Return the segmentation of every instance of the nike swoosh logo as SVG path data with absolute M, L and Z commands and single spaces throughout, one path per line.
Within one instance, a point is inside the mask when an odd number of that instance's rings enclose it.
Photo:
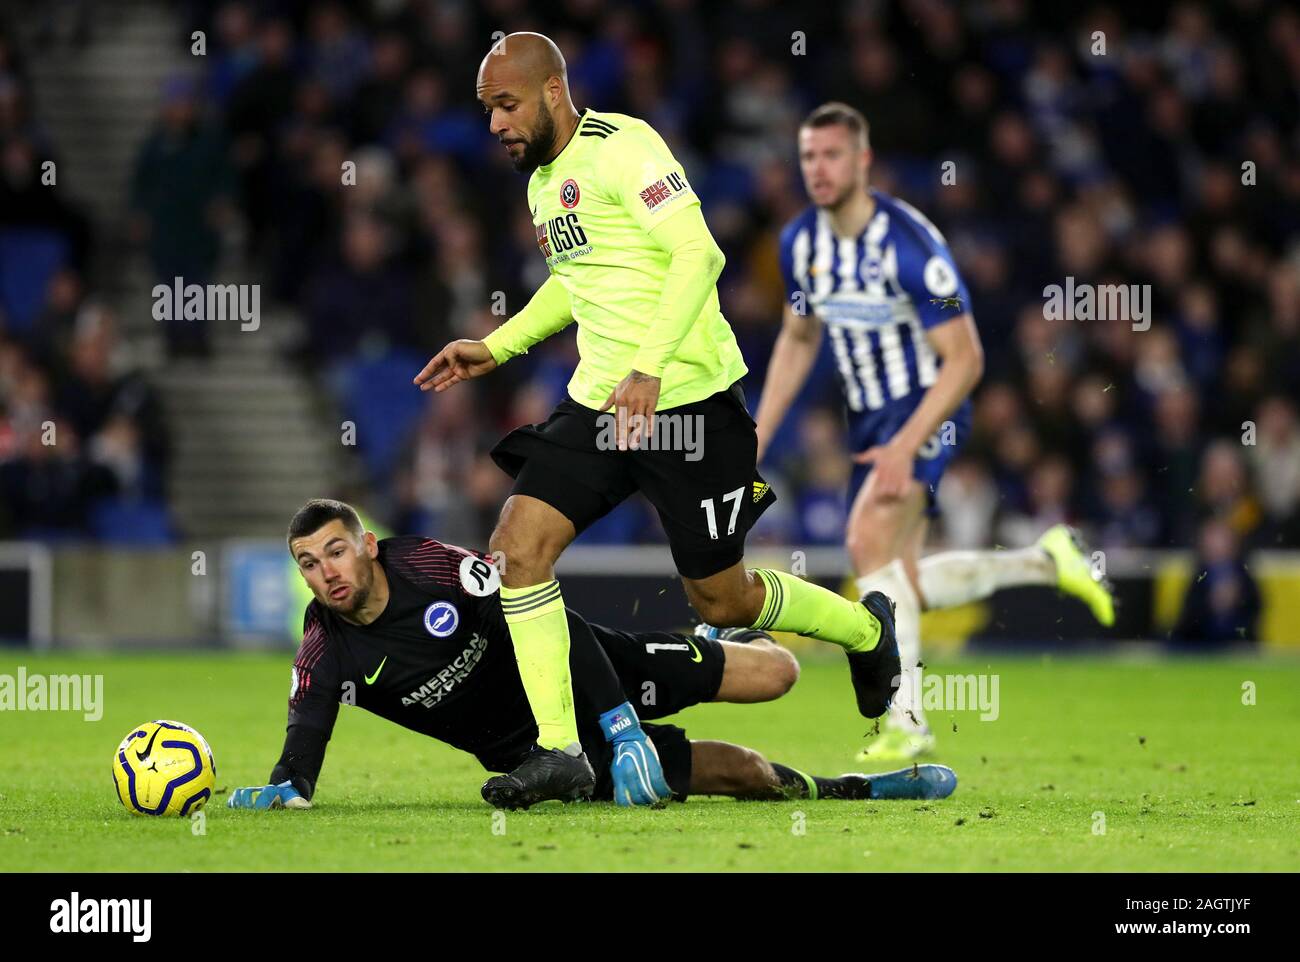
M 537 207 L 533 206 L 531 210 L 531 213 L 534 218 L 537 216 Z
M 686 640 L 694 654 L 691 660 L 695 663 L 700 663 L 702 660 L 702 654 L 691 639 L 687 638 Z
M 153 744 L 162 728 L 160 727 L 155 729 L 143 751 L 136 751 L 137 758 L 143 761 L 151 754 Z
M 365 677 L 364 680 L 367 685 L 371 685 L 377 679 L 385 664 L 387 656 L 385 655 L 380 664 L 376 669 L 373 674 Z

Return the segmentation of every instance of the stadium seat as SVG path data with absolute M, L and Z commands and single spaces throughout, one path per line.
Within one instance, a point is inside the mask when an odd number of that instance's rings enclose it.
M 176 534 L 165 504 L 159 501 L 110 498 L 99 501 L 91 508 L 89 519 L 92 538 L 103 543 L 124 546 L 164 546 L 175 542 Z
M 0 306 L 11 329 L 20 334 L 30 333 L 45 303 L 49 281 L 55 272 L 66 264 L 69 251 L 68 241 L 60 232 L 43 228 L 9 227 L 0 230 Z
M 387 478 L 409 435 L 427 403 L 428 396 L 412 387 L 412 373 L 421 369 L 428 359 L 404 350 L 393 350 L 376 358 L 361 358 L 344 364 L 335 380 L 342 417 L 355 423 L 357 431 L 357 445 L 370 476 L 379 483 Z

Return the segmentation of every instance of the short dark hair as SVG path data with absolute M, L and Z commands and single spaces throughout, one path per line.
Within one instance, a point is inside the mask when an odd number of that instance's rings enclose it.
M 310 535 L 332 521 L 337 520 L 341 521 L 350 533 L 358 538 L 364 536 L 365 529 L 355 509 L 346 503 L 338 500 L 318 498 L 309 500 L 297 511 L 291 520 L 287 534 L 286 543 L 292 553 L 292 541 L 298 538 Z
M 869 147 L 869 125 L 865 117 L 860 111 L 845 103 L 837 101 L 830 101 L 815 108 L 804 120 L 800 127 L 817 128 L 836 125 L 841 125 L 860 138 L 864 147 Z

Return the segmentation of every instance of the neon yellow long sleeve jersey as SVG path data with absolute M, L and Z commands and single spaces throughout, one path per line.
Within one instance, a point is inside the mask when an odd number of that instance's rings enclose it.
M 526 307 L 484 339 L 499 364 L 576 321 L 580 362 L 567 388 L 573 400 L 597 410 L 615 387 L 632 369 L 662 378 L 658 411 L 700 400 L 728 387 L 747 371 L 733 332 L 720 310 L 716 282 L 725 261 L 703 218 L 699 200 L 667 145 L 646 122 L 626 115 L 583 110 L 575 134 L 552 163 L 539 167 L 530 178 L 527 192 L 539 246 L 551 274 Z

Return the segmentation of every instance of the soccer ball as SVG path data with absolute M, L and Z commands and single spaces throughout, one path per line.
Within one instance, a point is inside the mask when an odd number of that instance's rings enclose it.
M 128 811 L 140 815 L 175 815 L 184 817 L 202 808 L 211 796 L 215 781 L 215 765 L 211 750 L 203 737 L 193 729 L 176 721 L 158 720 L 141 724 L 128 733 L 114 753 L 112 768 L 114 784 L 119 800 Z

